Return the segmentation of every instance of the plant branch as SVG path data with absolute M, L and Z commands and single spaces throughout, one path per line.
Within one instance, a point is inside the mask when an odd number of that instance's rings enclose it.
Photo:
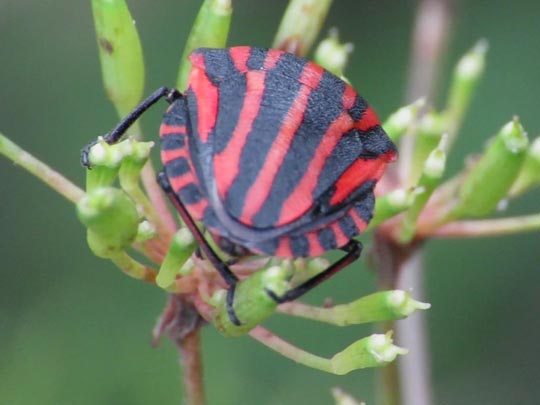
M 313 368 L 331 373 L 333 372 L 330 366 L 329 360 L 312 354 L 301 349 L 289 343 L 261 326 L 257 326 L 249 332 L 250 336 L 271 349 L 288 358 L 296 362 L 307 366 Z
M 523 216 L 495 219 L 462 221 L 452 222 L 434 230 L 427 230 L 427 234 L 432 237 L 445 238 L 478 237 L 490 237 L 520 233 L 529 232 L 540 231 L 540 214 L 534 214 Z M 419 233 L 424 234 L 424 232 L 421 228 Z
M 0 153 L 38 178 L 71 202 L 76 203 L 83 197 L 84 191 L 78 187 L 66 178 L 33 156 L 21 148 L 2 134 L 0 132 Z
M 202 362 L 200 354 L 200 329 L 196 329 L 177 342 L 180 355 L 179 361 L 183 370 L 183 383 L 185 391 L 186 405 L 205 405 L 202 372 Z
M 407 102 L 423 97 L 432 98 L 435 92 L 438 73 L 446 48 L 451 20 L 451 8 L 455 0 L 422 0 L 419 4 L 412 41 L 412 51 L 409 72 L 409 82 L 406 92 Z M 381 369 L 381 404 L 427 405 L 431 403 L 431 391 L 429 377 L 429 361 L 427 351 L 427 341 L 424 321 L 412 322 L 408 319 L 400 322 L 397 339 L 410 349 L 410 354 L 400 359 L 397 373 L 394 365 Z M 383 262 L 379 274 L 382 288 L 397 288 L 407 290 L 412 288 L 419 299 L 423 300 L 421 247 L 413 239 L 412 244 L 401 246 L 391 242 L 391 232 L 384 232 L 384 227 L 376 235 L 376 248 L 379 253 L 378 258 Z M 413 165 L 415 138 L 410 135 L 403 137 L 400 147 L 400 161 L 395 170 L 402 181 L 402 188 L 413 185 L 407 183 L 417 181 L 411 176 Z M 416 314 L 416 318 L 422 320 L 423 314 Z M 386 252 L 389 256 L 380 256 Z

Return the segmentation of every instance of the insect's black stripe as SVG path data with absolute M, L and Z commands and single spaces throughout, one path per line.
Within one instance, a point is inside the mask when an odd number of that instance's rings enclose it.
M 360 200 L 354 205 L 354 209 L 359 216 L 367 223 L 368 223 L 372 220 L 375 203 L 375 198 L 373 192 L 368 192 L 362 200 Z M 374 182 L 371 183 L 374 185 Z
M 334 232 L 331 228 L 327 227 L 323 228 L 317 232 L 317 236 L 321 245 L 325 251 L 335 249 L 337 245 L 336 237 Z
M 279 132 L 285 116 L 294 102 L 301 87 L 300 83 L 296 81 L 284 83 L 283 74 L 298 78 L 307 62 L 296 58 L 292 55 L 286 54 L 277 62 L 275 69 L 267 71 L 265 83 L 265 89 L 258 115 L 247 138 L 244 148 L 241 154 L 239 165 L 239 174 L 233 182 L 227 193 L 226 205 L 229 212 L 237 218 L 241 215 L 245 200 L 246 193 L 257 177 L 264 163 L 269 150 Z
M 375 159 L 387 152 L 391 150 L 395 150 L 395 146 L 380 125 L 378 125 L 373 127 L 366 131 L 361 131 L 361 138 L 363 146 L 362 151 L 360 157 L 364 159 Z
M 186 119 L 187 115 L 185 112 L 186 106 L 184 98 L 179 98 L 172 104 L 164 115 L 162 121 L 163 124 L 174 126 L 180 126 L 187 125 Z
M 340 227 L 343 232 L 347 237 L 351 238 L 359 234 L 361 232 L 360 231 L 349 214 L 345 214 L 338 222 L 338 223 Z
M 190 167 L 189 163 L 187 159 L 182 157 L 174 159 L 167 163 L 167 174 L 170 179 L 175 177 L 179 177 L 184 175 L 190 172 Z
M 194 204 L 200 202 L 203 198 L 198 186 L 192 183 L 181 188 L 177 193 L 179 197 L 183 204 L 188 205 Z
M 290 246 L 294 257 L 307 257 L 309 254 L 309 248 L 310 248 L 308 240 L 305 235 L 300 235 L 296 236 L 290 237 Z
M 336 82 L 336 77 L 325 71 L 321 80 L 319 87 L 310 93 L 304 119 L 293 140 L 290 148 L 273 182 L 269 196 L 258 213 L 254 218 L 254 225 L 258 227 L 268 227 L 277 222 L 284 202 L 300 182 L 315 154 L 317 148 L 329 126 L 333 123 L 342 112 L 341 103 L 328 103 L 329 94 L 340 101 L 345 87 L 342 81 Z
M 353 105 L 348 111 L 354 121 L 360 121 L 366 110 L 368 106 L 367 105 L 366 101 L 359 95 L 357 95 L 354 101 Z
M 205 69 L 206 74 L 209 79 L 214 85 L 219 86 L 220 82 L 231 74 L 237 72 L 235 66 L 228 49 L 216 49 L 200 48 L 193 53 L 200 53 L 204 55 Z
M 267 49 L 261 48 L 251 48 L 250 51 L 250 55 L 247 61 L 247 65 L 248 69 L 255 70 L 259 70 L 263 68 L 265 59 L 268 53 Z
M 360 131 L 354 129 L 343 136 L 335 147 L 332 154 L 328 157 L 322 170 L 318 177 L 317 185 L 313 192 L 312 198 L 316 200 L 337 181 L 340 176 L 345 172 L 347 168 L 359 158 L 364 150 L 362 139 Z
M 186 135 L 178 133 L 174 133 L 166 135 L 160 138 L 161 144 L 161 150 L 172 150 L 181 149 L 185 148 L 186 144 L 185 143 L 185 139 Z
M 220 102 L 218 106 L 218 116 L 215 129 L 216 136 L 213 137 L 214 141 L 214 153 L 220 153 L 226 148 L 238 123 L 245 97 L 246 91 L 246 76 L 242 74 L 238 74 L 231 77 L 219 85 L 219 96 Z

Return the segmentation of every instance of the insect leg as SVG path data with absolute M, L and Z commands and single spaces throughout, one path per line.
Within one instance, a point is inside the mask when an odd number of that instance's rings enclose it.
M 292 289 L 280 296 L 276 295 L 273 291 L 266 290 L 270 297 L 278 303 L 282 303 L 295 300 L 319 284 L 357 260 L 360 256 L 362 249 L 362 244 L 355 240 L 351 240 L 348 244 L 341 248 L 341 250 L 345 251 L 347 254 L 320 273 Z
M 117 143 L 132 124 L 147 110 L 163 97 L 166 97 L 167 101 L 170 103 L 182 96 L 176 89 L 169 89 L 166 87 L 161 87 L 144 100 L 126 117 L 110 132 L 103 139 L 109 144 Z M 91 148 L 98 141 L 94 140 L 84 147 L 81 153 L 81 162 L 85 167 L 90 167 L 90 163 L 88 157 L 89 152 Z
M 184 223 L 192 233 L 198 244 L 200 249 L 225 281 L 229 287 L 227 294 L 227 310 L 230 320 L 236 325 L 240 327 L 241 323 L 237 317 L 233 309 L 234 293 L 238 278 L 222 260 L 221 260 L 208 243 L 183 204 L 173 190 L 166 175 L 162 170 L 157 177 L 157 181 L 168 196 L 170 200 L 177 210 Z

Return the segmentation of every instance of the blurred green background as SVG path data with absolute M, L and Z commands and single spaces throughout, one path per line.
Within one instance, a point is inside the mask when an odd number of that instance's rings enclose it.
M 150 332 L 166 298 L 160 290 L 122 275 L 110 263 L 93 256 L 85 245 L 84 230 L 75 217 L 73 206 L 26 173 L 0 157 L 0 404 L 135 404 L 180 403 L 179 371 L 174 347 L 166 339 L 157 350 L 150 347 Z M 437 404 L 537 404 L 540 397 L 539 370 L 540 312 L 538 287 L 540 282 L 540 234 L 491 239 L 435 241 L 426 245 L 427 295 L 434 308 L 427 313 L 431 343 L 434 388 Z M 102 87 L 89 1 L 53 0 L 0 1 L 0 130 L 31 152 L 81 185 L 85 174 L 79 163 L 79 151 L 87 141 L 109 130 L 117 121 L 114 110 L 106 98 Z M 465 154 L 481 151 L 486 138 L 517 113 L 531 136 L 540 133 L 540 4 L 536 1 L 473 0 L 458 2 L 448 56 L 445 61 L 440 88 L 444 92 L 453 63 L 482 36 L 490 41 L 487 70 L 450 162 L 450 173 L 461 167 Z M 270 351 L 248 337 L 226 339 L 208 326 L 203 333 L 205 379 L 209 404 L 331 404 L 330 388 L 338 385 L 371 404 L 374 397 L 374 371 L 358 371 L 341 378 L 302 367 Z M 338 26 L 343 39 L 357 46 L 346 74 L 383 118 L 402 103 L 407 72 L 410 38 L 416 1 L 339 0 L 332 6 L 326 27 Z M 147 69 L 146 93 L 160 86 L 175 84 L 180 52 L 200 2 L 184 0 L 129 1 L 143 44 Z M 353 341 L 372 332 L 369 327 L 336 328 L 275 316 L 268 324 L 270 328 L 298 345 L 323 355 L 331 355 Z M 271 41 L 287 1 L 237 1 L 229 43 L 268 46 Z M 374 290 L 374 278 L 363 262 L 336 277 L 307 297 L 313 303 L 329 296 L 342 303 Z M 530 213 L 539 211 L 540 193 L 536 191 L 510 204 L 509 213 Z M 159 107 L 144 117 L 142 125 L 148 137 L 156 137 L 161 111 Z M 369 234 L 362 239 L 369 245 Z

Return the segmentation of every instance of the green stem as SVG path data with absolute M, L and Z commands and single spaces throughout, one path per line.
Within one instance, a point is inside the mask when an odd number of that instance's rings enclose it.
M 300 364 L 316 369 L 330 373 L 333 373 L 330 360 L 319 356 L 314 355 L 299 348 L 287 342 L 261 326 L 258 326 L 249 332 L 250 336 L 257 340 L 266 346 L 286 357 Z
M 132 258 L 125 252 L 119 252 L 110 258 L 110 260 L 126 274 L 136 279 L 147 281 L 152 283 L 155 282 L 155 278 L 157 273 L 156 271 L 138 262 Z
M 24 150 L 0 133 L 0 153 L 38 178 L 71 202 L 76 203 L 83 197 L 84 191 L 57 172 Z
M 519 233 L 540 231 L 540 214 L 527 215 L 515 217 L 496 219 L 481 220 L 459 221 L 447 224 L 435 230 L 426 232 L 421 230 L 422 235 L 429 235 L 434 237 L 449 238 L 499 236 Z

